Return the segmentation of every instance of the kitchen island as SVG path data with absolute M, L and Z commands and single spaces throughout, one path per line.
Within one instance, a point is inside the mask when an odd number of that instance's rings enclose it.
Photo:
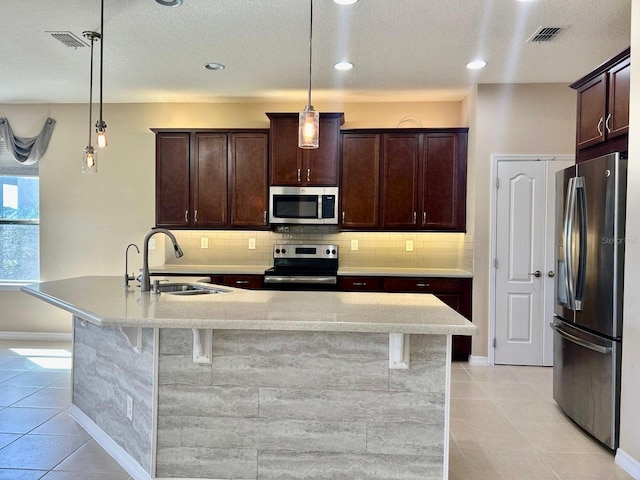
M 72 416 L 110 452 L 134 478 L 288 479 L 311 478 L 408 479 L 442 479 L 448 476 L 448 419 L 451 335 L 474 335 L 476 327 L 432 295 L 371 293 L 252 291 L 220 287 L 225 292 L 195 296 L 150 293 L 121 287 L 121 277 L 86 277 L 29 285 L 22 290 L 74 314 Z

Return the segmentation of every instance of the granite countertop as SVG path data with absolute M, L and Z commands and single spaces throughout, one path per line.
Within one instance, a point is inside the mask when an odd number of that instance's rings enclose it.
M 230 287 L 218 287 L 228 293 L 186 296 L 140 292 L 138 287 L 123 288 L 121 276 L 89 276 L 22 286 L 23 291 L 99 326 L 116 327 L 225 329 L 256 330 L 338 331 L 351 332 L 477 335 L 477 327 L 432 295 L 356 292 L 297 292 L 235 289 Z
M 471 278 L 474 276 L 471 272 L 459 269 L 429 268 L 374 267 L 340 267 L 338 271 L 338 275 L 345 276 L 393 276 Z M 261 275 L 273 265 L 178 265 L 167 264 L 149 268 L 152 275 L 176 275 L 253 274 Z

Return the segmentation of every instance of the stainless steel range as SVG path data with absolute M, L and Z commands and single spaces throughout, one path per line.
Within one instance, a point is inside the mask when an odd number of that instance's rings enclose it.
M 264 284 L 265 288 L 275 290 L 337 290 L 338 252 L 338 245 L 314 244 L 275 244 L 273 250 L 274 266 L 265 271 Z

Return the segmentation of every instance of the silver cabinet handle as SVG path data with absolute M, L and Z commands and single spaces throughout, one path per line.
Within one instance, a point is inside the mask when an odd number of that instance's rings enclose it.
M 353 286 L 367 286 L 367 283 L 365 282 L 355 282 L 354 281 Z
M 185 213 L 185 218 L 184 216 L 185 222 L 188 222 L 188 210 L 186 210 Z
M 423 224 L 426 224 L 427 219 L 427 215 L 426 211 L 424 212 L 423 213 Z
M 194 222 L 197 223 L 198 223 L 198 210 L 196 209 L 194 213 Z
M 340 223 L 344 223 L 345 221 L 345 211 L 342 211 L 342 222 Z
M 555 272 L 553 271 L 549 271 L 548 274 L 549 277 L 552 278 L 555 276 Z
M 242 284 L 247 284 L 250 282 L 247 280 L 236 280 L 235 283 L 239 285 Z
M 611 133 L 611 129 L 610 128 L 609 123 L 612 117 L 612 115 L 613 114 L 609 113 L 606 119 L 605 124 L 605 128 L 607 132 L 607 133 Z
M 267 213 L 266 209 L 263 213 L 263 222 L 266 223 L 267 221 Z
M 307 182 L 310 182 L 310 168 L 308 168 L 307 171 Z
M 297 170 L 297 182 L 300 182 L 301 180 L 301 170 L 299 167 Z
M 431 285 L 427 283 L 418 283 L 417 282 L 416 287 L 428 287 Z
M 542 273 L 538 270 L 532 273 L 529 273 L 529 276 L 533 276 L 537 278 L 541 277 Z
M 600 117 L 600 118 L 597 125 L 597 130 L 600 136 L 603 136 L 603 132 L 601 128 L 602 124 L 604 120 L 603 117 Z
M 417 220 L 417 214 L 414 210 L 413 215 L 413 224 L 416 224 Z

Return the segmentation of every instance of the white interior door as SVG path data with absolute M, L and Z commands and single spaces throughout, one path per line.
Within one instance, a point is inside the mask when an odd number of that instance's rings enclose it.
M 495 345 L 495 364 L 542 365 L 543 349 L 544 291 L 546 198 L 546 162 L 530 161 L 499 162 L 498 167 L 496 270 L 495 307 L 496 314 Z

